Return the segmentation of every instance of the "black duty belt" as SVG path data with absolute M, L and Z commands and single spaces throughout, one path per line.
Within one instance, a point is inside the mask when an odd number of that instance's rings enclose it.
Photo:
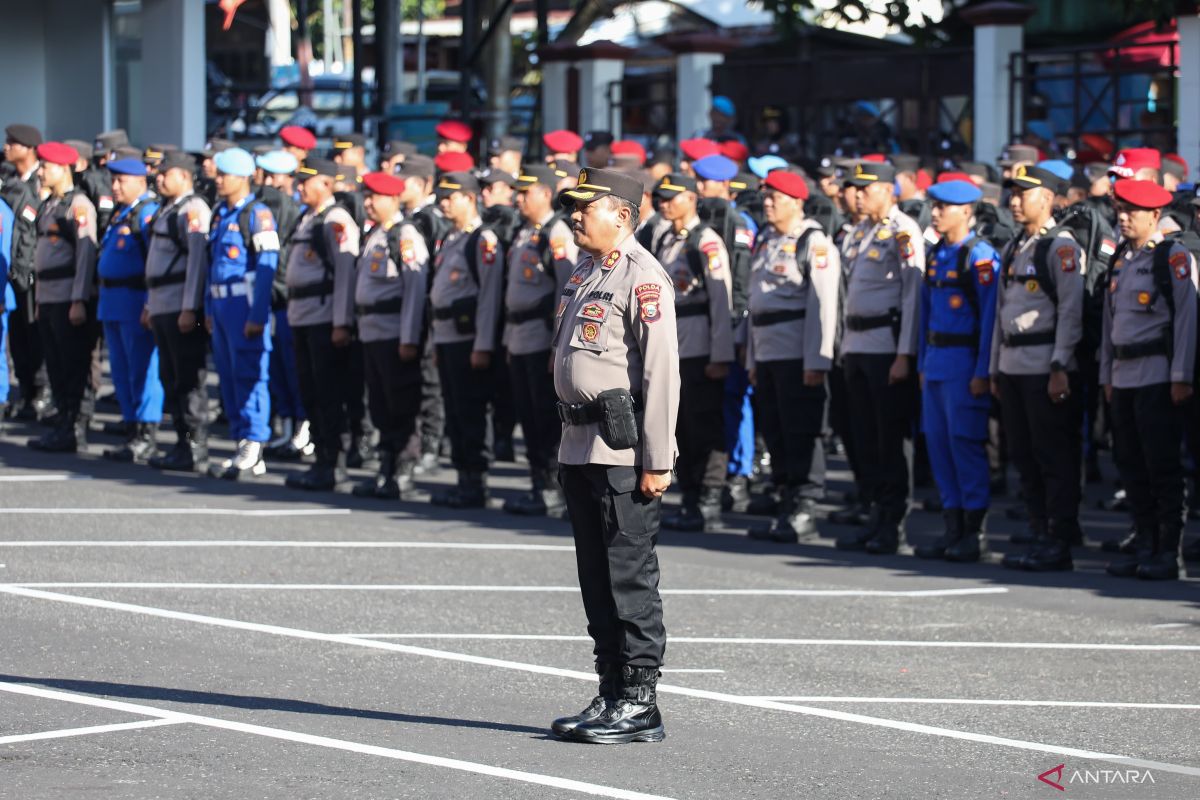
M 1113 357 L 1118 360 L 1127 360 L 1153 356 L 1170 356 L 1168 343 L 1161 338 L 1156 340 L 1124 345 L 1113 345 Z
M 592 401 L 583 403 L 569 403 L 557 402 L 557 414 L 561 422 L 572 425 L 582 425 L 598 423 L 603 419 L 604 404 L 598 401 Z M 633 395 L 633 406 L 635 413 L 642 411 L 642 403 L 640 395 Z
M 1037 333 L 1005 333 L 1002 338 L 1002 342 L 1005 347 L 1015 348 L 1044 345 L 1053 345 L 1056 340 L 1056 335 L 1054 331 L 1045 331 Z
M 49 280 L 60 280 L 74 277 L 76 273 L 76 266 L 74 264 L 43 269 L 36 272 L 36 279 L 44 281 Z
M 145 280 L 146 287 L 149 289 L 154 289 L 165 286 L 184 283 L 186 279 L 186 273 L 182 272 L 172 272 L 159 276 L 148 276 Z
M 435 320 L 439 320 L 456 319 L 465 315 L 474 316 L 477 303 L 476 298 L 469 298 L 469 299 L 457 301 L 446 307 L 433 309 L 433 316 Z
M 786 310 L 768 311 L 751 314 L 751 322 L 752 326 L 757 327 L 767 326 L 792 321 L 804 319 L 806 316 L 806 309 L 790 309 Z
M 376 303 L 356 306 L 355 311 L 357 316 L 365 316 L 377 314 L 381 314 L 400 313 L 403 308 L 403 297 L 398 297 L 380 301 Z
M 513 324 L 519 324 L 533 320 L 547 320 L 553 317 L 554 312 L 553 295 L 547 297 L 549 302 L 542 302 L 535 306 L 528 309 L 507 311 L 505 317 L 506 322 Z
M 138 290 L 144 290 L 148 287 L 144 275 L 137 275 L 124 278 L 113 278 L 99 277 L 98 281 L 101 288 L 120 288 Z
M 292 287 L 288 287 L 288 299 L 293 300 L 317 297 L 326 297 L 333 293 L 334 287 L 333 281 L 327 280 L 322 282 Z
M 703 315 L 707 315 L 709 310 L 707 303 L 692 303 L 690 304 L 678 305 L 674 308 L 677 319 Z
M 979 339 L 978 334 L 947 333 L 932 331 L 927 331 L 926 336 L 926 343 L 932 346 L 939 347 L 977 347 Z
M 846 320 L 846 326 L 850 331 L 860 332 L 897 325 L 899 318 L 899 311 L 893 310 L 885 314 L 870 316 L 847 315 Z

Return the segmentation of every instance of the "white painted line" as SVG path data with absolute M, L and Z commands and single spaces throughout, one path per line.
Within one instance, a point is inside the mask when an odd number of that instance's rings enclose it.
M 28 541 L 2 540 L 0 547 L 49 548 L 284 548 L 311 549 L 409 549 L 492 550 L 572 552 L 576 549 L 570 545 L 469 543 L 463 542 L 343 541 L 255 540 L 35 540 Z
M 622 800 L 671 800 L 664 797 L 563 778 L 372 745 L 276 728 L 157 708 L 150 706 L 110 700 L 95 697 L 4 682 L 0 682 L 0 691 L 149 716 L 171 723 L 192 723 L 208 727 L 345 751 L 423 764 L 583 793 Z
M 1173 623 L 1169 623 L 1155 624 L 1150 626 L 1151 628 L 1160 629 L 1170 629 L 1191 627 L 1196 624 L 1200 624 L 1200 623 L 1175 622 Z
M 0 736 L 0 745 L 14 744 L 24 742 L 81 736 L 102 733 L 133 730 L 179 724 L 183 720 L 163 719 L 154 719 L 114 724 L 48 731 L 30 734 L 4 736 Z
M 1071 701 L 968 699 L 897 698 L 818 696 L 748 696 L 754 699 L 781 702 L 830 703 L 894 704 L 963 705 L 1029 707 L 1143 709 L 1200 711 L 1200 704 L 1147 703 L 1129 702 Z
M 595 673 L 579 671 L 400 644 L 202 615 L 151 607 L 9 586 L 0 585 L 0 592 L 13 595 L 239 630 L 388 651 L 543 675 L 581 680 L 594 685 Z M 817 707 L 754 699 L 731 694 L 659 683 L 658 692 L 735 705 L 787 712 L 908 732 L 1032 751 L 1116 763 L 1129 766 L 1200 777 L 1200 768 L 1069 747 L 1008 738 L 858 714 Z
M 0 585 L 1 586 L 47 589 L 54 588 L 224 590 L 265 591 L 371 591 L 564 593 L 578 594 L 579 586 L 451 585 L 421 584 L 313 584 L 245 583 L 159 582 L 29 582 Z M 692 596 L 864 597 L 911 597 L 918 598 L 1005 593 L 1007 588 L 980 588 L 975 589 L 917 590 L 893 591 L 793 589 L 733 590 L 721 589 L 661 589 L 661 595 Z
M 58 508 L 19 507 L 15 508 L 0 508 L 0 514 L 19 515 L 32 515 L 141 516 L 233 516 L 256 517 L 290 517 L 347 515 L 351 513 L 351 509 L 341 508 L 315 509 L 293 509 L 289 508 L 269 509 L 230 509 L 199 507 L 167 508 L 150 508 L 144 507 L 122 508 L 105 507 L 99 508 Z
M 936 648 L 1067 650 L 1178 652 L 1200 651 L 1200 645 L 1103 643 L 959 641 L 915 640 L 869 640 L 797 638 L 709 637 L 671 636 L 668 641 L 672 644 L 729 644 L 748 645 L 891 647 Z M 415 633 L 395 634 L 349 633 L 344 635 L 365 639 L 448 640 L 528 641 L 567 642 L 591 642 L 591 637 L 575 635 L 490 634 Z
M 55 482 L 81 480 L 90 480 L 92 476 L 66 473 L 40 473 L 36 474 L 0 475 L 0 483 L 16 483 Z

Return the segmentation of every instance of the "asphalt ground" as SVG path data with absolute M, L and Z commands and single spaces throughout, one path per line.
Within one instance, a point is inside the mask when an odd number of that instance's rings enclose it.
M 841 528 L 825 524 L 820 541 L 795 547 L 752 542 L 743 535 L 750 517 L 729 515 L 725 529 L 705 534 L 662 533 L 659 549 L 669 642 L 660 695 L 668 739 L 658 744 L 600 747 L 561 742 L 548 734 L 550 719 L 586 706 L 595 688 L 569 529 L 563 521 L 509 517 L 495 506 L 523 487 L 523 465 L 499 464 L 493 475 L 493 508 L 453 513 L 421 502 L 366 502 L 347 493 L 303 495 L 282 486 L 294 464 L 270 464 L 266 478 L 239 484 L 106 462 L 98 452 L 115 441 L 96 433 L 85 456 L 44 456 L 23 446 L 37 428 L 9 424 L 0 450 L 0 798 L 750 798 L 1197 798 L 1200 789 L 1200 580 L 1155 584 L 1108 578 L 1097 542 L 1122 535 L 1126 517 L 1094 508 L 1110 485 L 1091 486 L 1084 521 L 1090 543 L 1078 552 L 1075 573 L 1026 576 L 996 563 L 1019 524 L 1006 518 L 999 498 L 989 524 L 995 555 L 987 564 L 965 565 L 837 552 L 831 543 Z M 911 540 L 934 536 L 940 517 L 916 510 L 910 519 Z M 453 479 L 446 471 L 419 484 L 426 490 Z

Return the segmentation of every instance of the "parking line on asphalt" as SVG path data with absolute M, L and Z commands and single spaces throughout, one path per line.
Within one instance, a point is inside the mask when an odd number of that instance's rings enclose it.
M 19 596 L 213 626 L 293 638 L 376 649 L 463 663 L 469 663 L 528 673 L 581 680 L 594 685 L 595 673 L 579 671 L 388 642 L 208 616 L 185 612 L 11 586 L 0 585 L 0 592 Z M 871 716 L 818 707 L 747 698 L 731 694 L 659 683 L 657 690 L 662 693 L 768 710 L 774 710 L 839 721 L 1024 750 L 1114 763 L 1129 767 L 1158 770 L 1200 778 L 1200 768 L 1071 747 L 1054 745 Z
M 490 765 L 390 748 L 212 717 L 168 710 L 146 705 L 109 700 L 91 696 L 0 681 L 0 691 L 154 717 L 161 724 L 191 723 L 207 727 L 255 735 L 274 739 L 411 762 L 572 791 L 621 800 L 670 800 L 670 798 L 536 773 L 509 769 Z
M 0 514 L 21 515 L 150 516 L 234 516 L 257 517 L 293 517 L 347 515 L 352 513 L 351 509 L 343 508 L 303 509 L 286 508 L 266 509 L 246 509 L 212 508 L 199 506 L 176 508 L 136 507 L 116 508 L 111 507 L 89 508 L 67 508 L 27 507 L 0 508 Z
M 181 724 L 183 720 L 161 719 L 155 719 L 113 724 L 66 729 L 19 735 L 0 736 L 0 745 L 6 745 L 34 741 L 83 736 L 102 733 L 133 730 Z
M 905 698 L 830 696 L 744 696 L 753 699 L 778 702 L 828 703 L 895 704 L 962 705 L 1013 707 L 1093 708 L 1177 710 L 1200 711 L 1200 704 L 1149 703 L 1129 702 L 1014 700 L 987 699 Z
M 57 482 L 79 480 L 90 480 L 92 476 L 70 473 L 39 473 L 35 474 L 0 475 L 0 483 L 23 483 L 46 482 Z
M 460 542 L 388 541 L 314 541 L 292 540 L 40 540 L 22 541 L 18 540 L 0 540 L 0 547 L 51 548 L 283 548 L 310 549 L 405 549 L 494 550 L 575 552 L 572 545 L 478 543 Z

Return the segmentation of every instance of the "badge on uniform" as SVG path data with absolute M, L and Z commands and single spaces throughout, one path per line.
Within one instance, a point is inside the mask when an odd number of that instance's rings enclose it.
M 1189 273 L 1188 264 L 1188 254 L 1179 252 L 1171 255 L 1169 262 L 1174 274 L 1177 279 L 1186 279 Z
M 416 260 L 415 253 L 415 249 L 412 241 L 405 239 L 401 239 L 400 244 L 400 254 L 402 262 L 407 265 L 413 264 Z
M 720 269 L 721 265 L 719 254 L 719 243 L 715 242 L 710 242 L 701 246 L 702 252 L 706 254 L 708 261 L 708 268 L 710 272 L 714 272 Z
M 879 250 L 875 248 L 870 248 L 867 253 L 867 258 L 871 260 L 878 260 L 881 254 Z
M 533 281 L 535 274 L 534 268 L 527 266 L 522 269 L 522 276 L 523 280 L 527 281 Z
M 854 240 L 859 241 L 864 238 L 865 232 L 861 230 L 855 231 Z
M 890 238 L 891 238 L 892 234 L 890 230 L 883 228 L 878 231 L 875 238 L 879 241 L 885 241 Z M 901 234 L 897 234 L 897 239 L 900 239 Z
M 556 239 L 551 239 L 551 245 L 553 258 L 556 260 L 562 260 L 567 257 L 566 240 L 561 238 Z
M 1032 293 L 1037 292 L 1039 288 L 1039 284 L 1037 280 L 1032 279 L 1025 282 L 1025 287 L 1028 293 Z
M 189 211 L 187 215 L 187 227 L 188 233 L 199 233 L 202 229 L 202 225 L 200 215 L 195 211 Z
M 125 239 L 119 235 L 116 241 L 116 249 L 124 249 L 125 245 Z
M 958 278 L 958 274 L 957 270 L 948 270 L 945 274 L 946 279 L 955 280 Z
M 909 260 L 914 257 L 915 252 L 910 235 L 906 232 L 901 231 L 896 233 L 896 239 L 898 246 L 899 253 L 904 260 Z
M 771 270 L 775 274 L 779 275 L 783 275 L 787 273 L 788 269 L 788 265 L 783 263 L 779 263 L 772 266 Z
M 610 269 L 615 266 L 621 255 L 620 251 L 614 250 L 605 257 L 602 263 L 603 268 Z
M 813 260 L 814 266 L 818 269 L 825 269 L 828 265 L 828 249 L 824 246 L 818 246 L 813 248 Z
M 79 207 L 75 211 L 75 218 L 77 225 L 82 227 L 87 225 L 88 221 L 88 213 L 86 208 Z
M 794 255 L 796 251 L 796 243 L 793 241 L 784 242 L 781 246 L 781 251 L 786 254 L 790 255 Z
M 608 311 L 607 307 L 598 303 L 589 303 L 581 309 L 580 316 L 585 318 L 599 321 L 603 321 L 607 316 Z
M 451 283 L 457 283 L 460 279 L 462 274 L 461 271 L 456 268 L 450 271 L 448 276 Z
M 497 242 L 492 236 L 485 234 L 482 238 L 483 249 L 482 253 L 484 263 L 489 265 L 495 263 Z
M 661 287 L 656 284 L 641 284 L 634 289 L 639 305 L 639 315 L 642 321 L 649 323 L 657 321 L 661 315 L 659 304 L 661 292 Z
M 274 219 L 269 209 L 263 207 L 257 213 L 257 223 L 256 227 L 259 232 L 273 231 L 275 227 L 274 223 Z
M 1056 253 L 1061 263 L 1061 268 L 1064 273 L 1070 273 L 1075 271 L 1075 253 L 1074 248 L 1067 246 L 1058 248 Z
M 974 267 L 976 271 L 978 281 L 981 285 L 986 286 L 990 285 L 993 281 L 994 273 L 994 263 L 993 259 L 983 259 L 975 262 Z
M 586 322 L 581 329 L 581 340 L 588 343 L 593 343 L 598 340 L 601 328 L 599 324 L 592 322 Z
M 240 249 L 235 245 L 231 245 L 226 249 L 226 254 L 229 259 L 237 259 L 240 255 Z
M 1110 281 L 1109 289 L 1110 293 L 1115 293 L 1118 285 L 1118 280 L 1115 275 Z
M 31 205 L 26 205 L 22 210 L 21 215 L 27 222 L 32 223 L 36 221 L 37 213 L 35 208 Z
M 1146 291 L 1142 291 L 1137 293 L 1137 301 L 1140 306 L 1150 306 L 1152 299 L 1151 293 Z
M 956 310 L 962 307 L 963 303 L 963 297 L 959 294 L 955 293 L 949 297 L 948 302 L 950 308 Z
M 573 273 L 569 279 L 568 283 L 572 285 L 579 285 L 583 283 L 584 278 L 582 270 L 578 270 L 574 273 Z

